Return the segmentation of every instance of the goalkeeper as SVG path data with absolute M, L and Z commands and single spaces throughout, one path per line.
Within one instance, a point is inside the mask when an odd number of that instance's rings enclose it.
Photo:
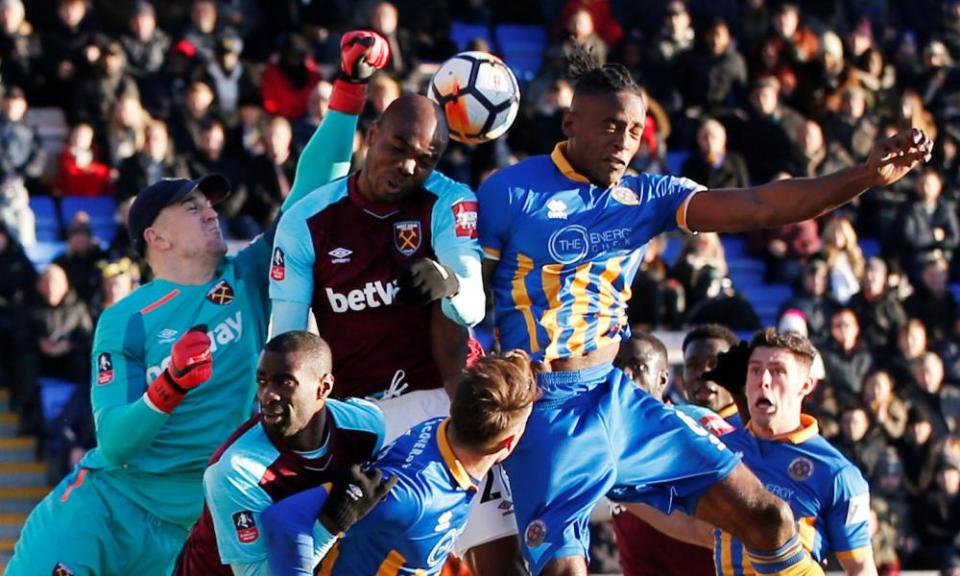
M 62 481 L 30 514 L 6 574 L 116 574 L 167 575 L 203 505 L 202 476 L 209 456 L 250 415 L 255 389 L 256 362 L 266 339 L 269 314 L 268 275 L 273 228 L 234 256 L 228 258 L 214 205 L 229 194 L 229 182 L 221 175 L 209 175 L 196 180 L 162 180 L 141 191 L 130 210 L 129 233 L 155 273 L 156 278 L 108 310 L 99 322 L 94 343 L 91 395 L 99 447 L 88 453 L 73 473 Z M 357 117 L 365 100 L 366 79 L 388 60 L 389 50 L 383 38 L 366 31 L 346 34 L 341 43 L 342 78 L 336 82 L 329 112 L 303 152 L 291 191 L 282 208 L 287 209 L 313 189 L 347 173 Z

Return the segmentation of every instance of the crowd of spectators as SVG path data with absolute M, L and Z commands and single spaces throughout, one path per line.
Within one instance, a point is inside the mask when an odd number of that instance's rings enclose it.
M 563 59 L 577 43 L 589 47 L 597 60 L 623 62 L 645 89 L 650 110 L 633 170 L 678 173 L 712 188 L 738 187 L 783 178 L 820 176 L 864 160 L 876 140 L 906 128 L 921 128 L 936 139 L 935 161 L 889 189 L 873 190 L 851 205 L 822 218 L 746 236 L 747 254 L 763 263 L 765 281 L 793 285 L 795 294 L 781 306 L 781 324 L 807 332 L 820 349 L 826 374 L 809 406 L 824 431 L 873 481 L 877 556 L 886 575 L 905 567 L 958 566 L 960 542 L 960 320 L 950 283 L 959 281 L 960 128 L 960 0 L 395 0 L 190 0 L 111 2 L 104 0 L 0 0 L 0 348 L 0 385 L 9 389 L 24 430 L 56 446 L 60 472 L 94 442 L 87 390 L 90 342 L 98 314 L 147 277 L 124 234 L 122 216 L 139 190 L 161 177 L 195 177 L 213 171 L 228 175 L 235 193 L 219 207 L 226 235 L 239 241 L 251 238 L 273 219 L 292 182 L 299 153 L 326 112 L 340 33 L 364 26 L 384 34 L 393 52 L 387 71 L 373 80 L 354 144 L 356 165 L 363 163 L 365 129 L 402 91 L 422 91 L 433 66 L 458 51 L 454 22 L 492 28 L 505 22 L 538 26 L 548 33 L 540 71 L 523 81 L 521 112 L 507 137 L 475 148 L 453 143 L 440 169 L 475 186 L 494 169 L 528 155 L 547 153 L 562 136 L 561 118 L 573 98 Z M 719 321 L 743 331 L 758 328 L 762 321 L 731 279 L 721 237 L 705 234 L 686 238 L 677 258 L 665 259 L 663 238 L 651 243 L 633 287 L 629 322 L 638 329 L 682 329 L 695 323 Z M 62 226 L 67 248 L 49 266 L 37 271 L 24 250 L 36 243 L 31 197 L 106 196 L 115 199 L 120 230 L 114 238 L 97 238 L 83 212 Z M 59 378 L 79 385 L 57 427 L 45 431 L 37 380 Z M 29 112 L 59 109 L 69 129 L 53 158 Z M 468 46 L 497 52 L 499 46 L 479 37 Z M 880 248 L 865 256 L 862 238 Z

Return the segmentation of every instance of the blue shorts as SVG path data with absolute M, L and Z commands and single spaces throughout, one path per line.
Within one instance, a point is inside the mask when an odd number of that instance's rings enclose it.
M 621 370 L 606 365 L 577 372 L 541 373 L 538 380 L 544 396 L 537 402 L 516 451 L 503 463 L 510 480 L 523 550 L 533 574 L 539 574 L 551 559 L 572 556 L 588 557 L 589 543 L 588 523 L 593 506 L 605 495 L 614 501 L 643 502 L 668 513 L 676 507 L 692 515 L 700 498 L 708 488 L 731 473 L 741 460 L 692 419 L 657 401 L 637 387 Z

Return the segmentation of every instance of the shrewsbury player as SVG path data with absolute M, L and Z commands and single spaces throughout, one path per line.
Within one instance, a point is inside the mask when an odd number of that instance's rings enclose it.
M 746 372 L 745 385 L 742 376 L 739 385 L 723 383 L 745 397 L 750 417 L 746 426 L 722 435 L 728 448 L 742 452 L 745 463 L 760 479 L 768 489 L 788 502 L 799 524 L 801 542 L 819 563 L 833 553 L 847 575 L 867 576 L 876 575 L 869 533 L 869 487 L 859 470 L 819 435 L 815 419 L 801 412 L 802 399 L 814 389 L 815 381 L 810 376 L 810 369 L 817 352 L 805 337 L 768 329 L 752 338 L 747 365 L 739 368 L 739 374 Z M 760 573 L 752 564 L 739 539 L 688 516 L 678 513 L 667 516 L 648 507 L 629 505 L 630 509 L 681 539 L 713 549 L 716 573 L 721 576 L 747 576 Z M 721 355 L 721 365 L 730 360 Z
M 449 417 L 428 420 L 410 430 L 384 451 L 373 465 L 397 484 L 366 517 L 359 521 L 325 557 L 319 568 L 320 575 L 412 574 L 437 575 L 466 522 L 472 500 L 477 497 L 479 482 L 495 464 L 508 457 L 522 435 L 534 401 L 538 393 L 528 357 L 518 350 L 503 357 L 482 357 L 460 377 Z M 310 552 L 317 547 L 316 538 L 329 542 L 336 538 L 317 519 L 326 497 L 326 488 L 319 488 L 298 494 L 275 505 L 263 515 L 273 575 L 278 576 L 313 574 L 314 564 Z
M 486 310 L 481 275 L 481 252 L 476 239 L 476 197 L 470 189 L 433 171 L 448 143 L 448 133 L 442 112 L 423 96 L 406 95 L 393 102 L 370 130 L 365 165 L 361 172 L 318 189 L 281 219 L 276 238 L 270 288 L 275 333 L 306 328 L 311 306 L 320 332 L 332 345 L 337 386 L 333 397 L 366 397 L 378 401 L 387 419 L 387 443 L 423 420 L 449 414 L 449 395 L 443 384 L 454 382 L 464 365 L 467 327 L 481 320 Z M 489 477 L 467 533 L 457 546 L 462 550 L 483 546 L 471 556 L 497 562 L 493 572 L 503 574 L 507 569 L 495 559 L 510 557 L 500 546 L 507 546 L 518 556 L 515 542 L 495 544 L 497 540 L 517 534 L 508 493 L 497 467 Z
M 202 475 L 208 458 L 239 424 L 248 419 L 255 390 L 256 360 L 266 338 L 269 304 L 266 272 L 270 259 L 272 230 L 233 257 L 225 257 L 226 249 L 213 205 L 229 193 L 229 184 L 222 176 L 212 175 L 196 180 L 161 180 L 142 191 L 130 209 L 128 229 L 154 272 L 156 278 L 107 310 L 98 324 L 92 354 L 93 370 L 91 396 L 99 444 L 30 514 L 6 573 L 15 575 L 51 572 L 57 566 L 73 574 L 169 574 L 191 526 L 198 518 L 203 504 Z M 347 33 L 342 43 L 344 78 L 337 82 L 328 115 L 303 152 L 290 195 L 284 205 L 286 209 L 311 190 L 346 172 L 351 154 L 351 138 L 364 97 L 363 77 L 386 62 L 384 43 L 369 33 Z M 203 352 L 211 355 L 217 368 L 209 381 L 176 373 Z M 199 322 L 209 327 L 209 338 L 186 334 L 188 329 Z M 180 348 L 170 349 L 180 339 Z
M 796 562 L 791 573 L 815 573 L 819 570 L 799 544 L 789 506 L 766 492 L 751 473 L 701 429 L 692 429 L 648 395 L 637 393 L 632 383 L 611 365 L 626 327 L 625 309 L 630 286 L 649 238 L 671 229 L 728 232 L 776 226 L 814 217 L 851 199 L 870 187 L 891 184 L 930 155 L 932 144 L 919 130 L 908 131 L 877 145 L 865 164 L 820 178 L 781 181 L 754 188 L 710 191 L 686 179 L 648 175 L 625 176 L 643 132 L 646 109 L 640 90 L 624 67 L 613 64 L 599 68 L 581 63 L 573 102 L 562 123 L 567 139 L 551 155 L 531 157 L 490 177 L 478 191 L 480 241 L 486 254 L 485 275 L 493 289 L 497 324 L 502 349 L 524 348 L 551 370 L 538 377 L 544 394 L 531 415 L 529 431 L 505 466 L 512 483 L 517 520 L 528 561 L 535 574 L 586 574 L 588 515 L 599 498 L 607 493 L 612 500 L 652 502 L 666 511 L 678 507 L 741 537 L 758 572 L 776 572 L 783 559 Z
M 204 475 L 205 505 L 200 519 L 194 527 L 178 560 L 175 575 L 222 576 L 268 574 L 267 553 L 260 516 L 272 503 L 299 491 L 332 481 L 352 466 L 373 458 L 380 451 L 384 429 L 383 415 L 377 406 L 355 398 L 344 402 L 327 399 L 333 387 L 331 351 L 324 339 L 308 332 L 286 332 L 267 343 L 261 356 L 257 373 L 257 397 L 261 413 L 241 426 L 214 455 Z

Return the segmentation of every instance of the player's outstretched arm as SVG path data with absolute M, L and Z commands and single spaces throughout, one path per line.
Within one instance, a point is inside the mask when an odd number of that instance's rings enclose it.
M 668 515 L 653 507 L 638 503 L 619 503 L 619 505 L 667 536 L 692 545 L 713 549 L 714 544 L 713 527 L 704 522 L 677 510 Z
M 93 355 L 94 369 L 92 399 L 98 445 L 103 456 L 112 464 L 121 465 L 147 449 L 169 416 L 190 391 L 210 378 L 212 374 L 211 342 L 204 327 L 198 326 L 185 333 L 173 346 L 168 367 L 150 383 L 145 393 L 132 403 L 127 400 L 132 390 L 142 390 L 145 375 L 142 364 L 132 360 L 122 346 L 115 343 L 122 335 L 113 334 L 108 325 L 101 319 L 101 326 L 107 326 L 104 330 L 99 329 Z
M 817 217 L 848 202 L 871 188 L 890 185 L 899 180 L 921 162 L 929 161 L 934 144 L 922 130 L 911 129 L 879 142 L 874 148 L 865 163 L 817 178 L 801 178 L 776 181 L 752 188 L 714 190 L 698 193 L 690 200 L 686 220 L 687 225 L 693 232 L 734 232 L 780 226 Z
M 389 45 L 383 37 L 372 31 L 353 31 L 345 34 L 341 40 L 341 74 L 334 84 L 327 114 L 305 147 L 298 162 L 294 181 L 290 193 L 281 208 L 288 209 L 311 191 L 331 181 L 344 176 L 349 172 L 357 121 L 366 101 L 367 83 L 375 71 L 386 66 L 390 57 Z

